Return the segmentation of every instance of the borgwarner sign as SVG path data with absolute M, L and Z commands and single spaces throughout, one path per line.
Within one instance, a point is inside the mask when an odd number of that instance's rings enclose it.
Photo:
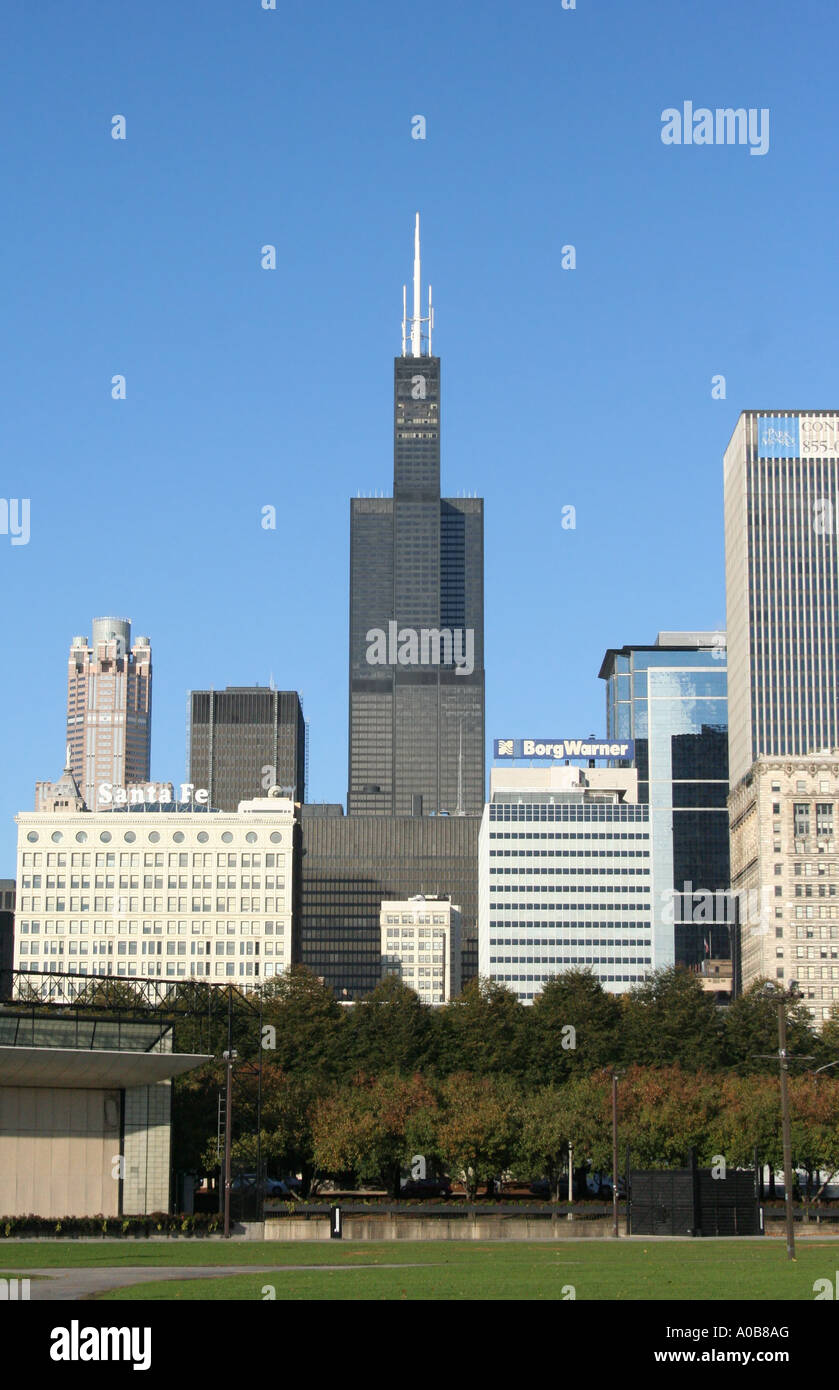
M 590 740 L 572 739 L 496 739 L 494 745 L 494 758 L 559 760 L 573 758 L 634 760 L 634 741 L 595 742 Z

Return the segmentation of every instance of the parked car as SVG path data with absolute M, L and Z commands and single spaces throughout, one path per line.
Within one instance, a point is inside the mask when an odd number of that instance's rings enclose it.
M 447 1177 L 437 1178 L 431 1178 L 427 1177 L 423 1179 L 415 1179 L 409 1178 L 403 1181 L 401 1187 L 401 1195 L 405 1197 L 431 1197 L 450 1196 L 452 1188 L 451 1182 Z
M 268 1177 L 263 1178 L 261 1186 L 265 1196 L 272 1197 L 295 1195 L 301 1191 L 302 1183 L 295 1175 L 279 1179 Z M 251 1192 L 256 1190 L 257 1180 L 255 1173 L 239 1174 L 231 1181 L 231 1191 Z

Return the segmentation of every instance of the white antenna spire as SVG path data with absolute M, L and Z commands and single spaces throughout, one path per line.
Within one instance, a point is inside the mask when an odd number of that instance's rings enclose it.
M 420 244 L 420 215 L 416 212 L 415 222 L 413 276 L 413 311 L 409 320 L 407 313 L 407 286 L 403 284 L 402 351 L 403 357 L 408 355 L 408 326 L 410 322 L 410 355 L 416 357 L 422 356 L 422 325 L 428 323 L 427 342 L 427 354 L 431 356 L 431 339 L 433 324 L 433 312 L 430 285 L 428 293 L 428 318 L 423 317 L 421 311 L 421 267 Z
M 420 235 L 420 216 L 417 211 L 415 221 L 413 283 L 413 315 L 411 325 L 411 355 L 417 357 L 421 355 L 421 310 L 420 306 L 421 284 Z

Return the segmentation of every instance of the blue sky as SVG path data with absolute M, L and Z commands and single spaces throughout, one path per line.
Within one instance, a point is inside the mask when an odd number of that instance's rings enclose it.
M 606 731 L 599 665 L 607 646 L 652 641 L 658 629 L 724 626 L 722 455 L 741 408 L 839 406 L 836 372 L 837 122 L 832 57 L 839 47 L 839 12 L 831 0 L 708 0 L 701 5 L 625 0 L 529 3 L 287 3 L 265 12 L 259 0 L 10 1 L 0 17 L 3 221 L 2 495 L 31 499 L 31 540 L 23 547 L 1 535 L 0 874 L 14 874 L 15 811 L 32 808 L 35 780 L 56 775 L 63 760 L 67 649 L 97 614 L 126 615 L 154 644 L 153 778 L 178 780 L 184 772 L 187 690 L 267 681 L 302 691 L 311 736 L 310 798 L 345 799 L 349 496 L 392 486 L 392 358 L 400 349 L 401 285 L 410 277 L 414 210 L 422 212 L 424 280 L 432 280 L 443 378 L 443 490 L 485 496 L 487 736 L 571 736 Z M 661 112 L 689 100 L 696 106 L 770 108 L 770 148 L 663 146 Z M 260 247 L 278 246 L 278 270 L 260 269 Z M 111 377 L 126 375 L 127 400 L 111 400 Z M 264 505 L 277 506 L 277 531 L 260 529 Z M 562 505 L 577 507 L 577 530 L 560 528 Z M 559 268 L 564 244 L 576 246 L 577 270 Z M 126 116 L 127 140 L 110 138 L 113 115 Z M 427 139 L 411 139 L 412 115 L 426 116 Z M 711 399 L 712 377 L 725 374 L 727 399 Z

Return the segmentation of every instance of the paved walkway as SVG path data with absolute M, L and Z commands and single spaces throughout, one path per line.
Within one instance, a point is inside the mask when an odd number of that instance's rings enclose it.
M 251 1274 L 276 1275 L 308 1271 L 355 1272 L 366 1269 L 402 1269 L 419 1267 L 407 1264 L 351 1265 L 287 1265 L 186 1266 L 159 1268 L 150 1266 L 61 1270 L 53 1268 L 16 1271 L 12 1277 L 23 1278 L 33 1275 L 30 1289 L 31 1301 L 59 1301 L 82 1300 L 113 1289 L 149 1282 L 203 1278 L 215 1278 Z

